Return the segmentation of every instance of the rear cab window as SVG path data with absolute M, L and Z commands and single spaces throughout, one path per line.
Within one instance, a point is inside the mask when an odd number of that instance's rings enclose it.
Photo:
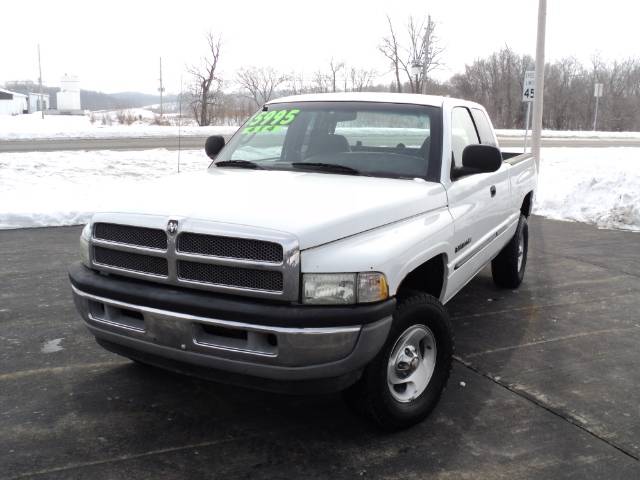
M 356 119 L 336 122 L 335 134 L 344 135 L 353 149 L 372 147 L 405 148 L 422 148 L 425 142 L 430 140 L 430 117 L 425 115 L 408 115 L 391 112 L 359 112 Z

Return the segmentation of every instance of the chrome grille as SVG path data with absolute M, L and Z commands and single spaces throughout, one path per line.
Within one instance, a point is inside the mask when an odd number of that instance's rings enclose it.
M 158 275 L 166 277 L 168 274 L 168 263 L 165 258 L 152 256 L 129 252 L 116 250 L 95 246 L 94 249 L 94 262 L 102 265 L 154 275 Z
M 186 280 L 226 286 L 278 292 L 283 290 L 283 280 L 282 273 L 277 271 L 261 270 L 233 267 L 211 264 L 200 263 L 188 261 L 178 261 L 178 278 Z
M 118 243 L 141 246 L 163 250 L 167 248 L 167 236 L 164 230 L 108 223 L 94 223 L 94 238 Z
M 91 241 L 92 267 L 102 271 L 176 286 L 256 297 L 295 301 L 299 299 L 300 262 L 298 241 L 295 236 L 278 231 L 233 224 L 227 224 L 195 219 L 178 219 L 167 217 L 118 213 L 95 214 Z M 169 232 L 168 225 L 177 225 L 177 230 Z
M 277 263 L 282 262 L 283 258 L 283 250 L 282 245 L 272 242 L 249 239 L 218 236 L 186 232 L 179 235 L 177 242 L 177 248 L 179 252 L 221 257 L 253 260 L 258 261 Z

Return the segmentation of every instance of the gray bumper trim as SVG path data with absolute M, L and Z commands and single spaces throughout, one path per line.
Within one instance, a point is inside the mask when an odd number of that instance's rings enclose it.
M 297 328 L 266 326 L 190 315 L 120 302 L 88 294 L 72 287 L 75 304 L 91 332 L 97 338 L 141 352 L 202 367 L 275 380 L 310 380 L 336 377 L 359 370 L 372 360 L 384 344 L 392 321 L 391 315 L 364 326 L 313 328 Z

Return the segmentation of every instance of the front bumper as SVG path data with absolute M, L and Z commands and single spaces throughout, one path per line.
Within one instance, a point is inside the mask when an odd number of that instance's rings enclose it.
M 103 346 L 118 353 L 170 369 L 189 372 L 183 367 L 190 366 L 199 371 L 212 370 L 231 374 L 226 381 L 273 390 L 290 390 L 276 387 L 278 382 L 308 383 L 313 381 L 340 380 L 333 383 L 343 388 L 357 379 L 362 368 L 373 359 L 385 342 L 391 323 L 395 300 L 378 304 L 347 307 L 314 307 L 260 302 L 136 281 L 115 276 L 105 276 L 76 263 L 69 270 L 75 304 L 89 329 Z

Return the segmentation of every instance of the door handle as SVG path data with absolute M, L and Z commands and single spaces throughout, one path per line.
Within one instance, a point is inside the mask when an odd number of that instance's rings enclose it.
M 496 189 L 495 185 L 493 185 L 490 187 L 490 191 L 491 197 L 494 197 L 496 194 Z

